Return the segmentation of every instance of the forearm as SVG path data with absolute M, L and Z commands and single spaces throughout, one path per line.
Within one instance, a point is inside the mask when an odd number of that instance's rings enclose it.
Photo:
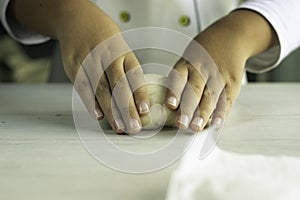
M 228 15 L 228 19 L 229 23 L 233 23 L 229 27 L 236 31 L 240 34 L 241 41 L 245 47 L 248 56 L 250 57 L 261 53 L 265 51 L 279 42 L 276 34 L 273 28 L 265 18 L 261 15 L 253 11 L 249 10 L 241 9 L 242 10 L 237 10 Z M 240 31 L 236 30 L 239 29 Z
M 201 44 L 205 47 L 206 45 L 210 48 L 212 45 L 207 43 L 214 43 L 214 49 L 211 53 L 224 53 L 215 50 L 218 45 L 226 45 L 228 51 L 235 51 L 237 56 L 238 56 L 245 61 L 250 57 L 258 54 L 268 49 L 272 46 L 278 43 L 278 39 L 275 32 L 272 27 L 265 18 L 256 12 L 244 9 L 234 11 L 210 26 L 201 34 L 199 39 Z M 210 53 L 210 49 L 206 49 L 209 51 Z
M 78 0 L 74 1 L 68 0 L 11 0 L 9 8 L 10 12 L 13 16 L 17 22 L 35 31 L 44 35 L 52 37 L 52 38 L 59 39 L 63 37 L 67 34 L 80 34 L 80 29 L 84 27 L 79 25 L 85 24 L 85 28 L 95 29 L 94 25 L 97 24 L 96 20 L 100 18 L 107 17 L 102 11 L 88 0 Z M 104 27 L 107 25 L 103 24 L 100 26 Z

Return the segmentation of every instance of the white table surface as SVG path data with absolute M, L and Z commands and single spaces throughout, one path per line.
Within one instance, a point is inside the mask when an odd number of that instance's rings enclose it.
M 28 199 L 33 200 L 37 199 L 50 200 L 56 199 L 69 200 L 83 199 L 94 200 L 98 199 L 113 200 L 164 199 L 170 176 L 176 164 L 154 173 L 139 175 L 120 173 L 104 166 L 94 159 L 84 148 L 80 141 L 73 122 L 71 104 L 72 89 L 71 85 L 0 85 L 0 199 L 7 200 Z M 219 146 L 224 149 L 234 152 L 279 155 L 300 156 L 300 84 L 250 84 L 243 87 L 222 135 Z M 112 139 L 128 147 L 142 148 L 142 144 L 138 142 L 124 142 L 127 136 L 113 135 Z M 156 144 L 168 139 L 168 135 L 156 138 Z

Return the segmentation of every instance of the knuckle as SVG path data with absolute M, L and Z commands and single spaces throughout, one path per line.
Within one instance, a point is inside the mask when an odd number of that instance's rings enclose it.
M 190 69 L 193 74 L 196 74 L 194 75 L 198 78 L 196 79 L 200 79 L 205 82 L 209 79 L 210 75 L 210 68 L 206 65 L 202 64 L 198 64 L 198 65 Z
M 216 99 L 217 97 L 217 92 L 216 94 L 215 90 L 212 90 L 208 93 L 210 93 L 210 97 L 213 99 Z
M 230 75 L 227 82 L 231 84 L 236 84 L 240 82 L 240 79 L 235 75 Z
M 201 94 L 203 91 L 203 89 L 201 85 L 198 81 L 191 81 L 190 83 L 192 88 L 193 88 L 194 93 L 199 94 Z
M 211 97 L 215 94 L 214 90 L 206 89 L 205 89 L 203 93 L 203 97 L 206 98 L 213 98 Z
M 107 81 L 101 78 L 97 86 L 96 90 L 96 94 L 98 95 L 104 92 L 106 92 L 110 90 L 109 83 L 108 85 Z
M 126 70 L 126 74 L 129 80 L 143 80 L 144 78 L 143 72 L 142 68 L 138 66 L 135 66 L 133 67 L 127 71 Z
M 119 75 L 120 77 L 120 70 L 121 72 L 120 68 L 121 69 L 120 65 L 118 61 L 112 61 L 114 62 L 110 63 L 110 65 L 105 68 L 106 74 L 113 76 Z
M 117 90 L 121 90 L 121 91 L 126 88 L 128 87 L 128 83 L 126 78 L 124 77 L 121 78 L 113 81 L 112 82 L 112 89 L 115 90 L 115 89 Z
M 231 97 L 226 97 L 226 101 L 228 106 L 231 107 L 232 107 L 233 103 L 234 103 L 234 99 Z
M 87 90 L 87 89 L 89 86 L 90 85 L 88 81 L 86 80 L 82 81 L 78 82 L 80 83 L 76 83 L 76 87 L 78 92 L 81 92 Z

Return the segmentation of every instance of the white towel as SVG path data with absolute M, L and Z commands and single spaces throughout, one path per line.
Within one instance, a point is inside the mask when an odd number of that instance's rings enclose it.
M 195 141 L 182 159 L 180 165 L 174 172 L 171 178 L 167 195 L 167 200 L 258 200 L 293 200 L 300 199 L 300 159 L 295 157 L 281 156 L 251 155 L 225 151 L 216 146 L 213 149 L 204 159 L 199 159 L 200 151 L 203 153 L 203 145 L 210 141 L 216 140 L 211 136 L 216 136 L 216 133 L 210 128 L 197 136 Z

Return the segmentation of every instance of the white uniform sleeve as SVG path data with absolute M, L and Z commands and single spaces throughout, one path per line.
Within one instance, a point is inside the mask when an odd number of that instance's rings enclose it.
M 279 45 L 272 48 L 256 56 L 249 59 L 246 65 L 247 70 L 253 72 L 259 73 L 267 71 L 277 66 L 287 55 L 300 46 L 300 17 L 299 13 L 300 7 L 300 0 L 249 0 L 238 7 L 240 8 L 244 8 L 256 11 L 266 18 L 273 27 L 279 39 Z
M 31 31 L 25 27 L 15 23 L 14 21 L 7 16 L 7 9 L 9 2 L 9 0 L 0 0 L 0 12 L 1 16 L 0 16 L 3 26 L 10 35 L 11 37 L 20 42 L 24 44 L 36 44 L 44 42 L 48 40 L 49 40 L 49 38 L 32 31 Z

